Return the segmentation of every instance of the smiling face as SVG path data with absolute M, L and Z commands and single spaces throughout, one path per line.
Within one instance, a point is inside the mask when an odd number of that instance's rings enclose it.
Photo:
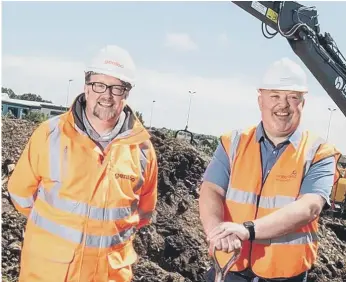
M 259 107 L 261 112 L 264 129 L 273 137 L 284 137 L 289 135 L 295 131 L 299 125 L 304 104 L 304 93 L 302 92 L 291 91 L 281 90 L 260 90 L 260 94 L 258 98 Z
M 124 100 L 128 94 L 128 90 L 125 90 L 125 85 L 124 87 L 123 82 L 116 78 L 111 76 L 100 74 L 92 74 L 86 83 L 85 86 L 86 110 L 89 116 L 95 117 L 101 121 L 108 122 L 116 122 L 119 116 L 123 109 L 124 105 Z M 112 86 L 108 89 L 107 86 Z

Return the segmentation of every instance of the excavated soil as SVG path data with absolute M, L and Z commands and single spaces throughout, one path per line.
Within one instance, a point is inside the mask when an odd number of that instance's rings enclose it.
M 204 171 L 211 158 L 184 141 L 168 138 L 162 131 L 157 130 L 152 133 L 152 140 L 157 153 L 159 165 L 159 187 L 158 204 L 153 219 L 153 224 L 138 231 L 135 241 L 135 247 L 140 257 L 139 261 L 134 267 L 134 281 L 151 282 L 163 282 L 204 281 L 203 276 L 211 263 L 207 253 L 207 246 L 198 213 L 198 188 Z M 320 230 L 319 234 L 320 246 L 318 260 L 310 272 L 308 281 L 325 282 L 346 282 L 346 220 L 329 216 L 328 212 L 324 213 L 320 220 Z M 3 281 L 17 281 L 22 237 L 22 231 L 26 222 L 25 218 L 16 212 L 10 202 L 7 190 L 6 177 L 3 176 L 2 189 L 2 275 Z M 7 173 L 8 164 L 13 163 L 15 164 L 37 124 L 26 121 L 2 118 L 2 175 Z M 10 160 L 5 165 L 4 160 Z

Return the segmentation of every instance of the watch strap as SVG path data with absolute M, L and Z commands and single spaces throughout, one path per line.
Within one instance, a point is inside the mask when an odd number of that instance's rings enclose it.
M 249 233 L 250 237 L 249 235 L 249 240 L 251 241 L 255 240 L 255 232 L 254 223 L 251 221 L 246 221 L 248 222 L 244 222 L 243 225 L 248 229 Z

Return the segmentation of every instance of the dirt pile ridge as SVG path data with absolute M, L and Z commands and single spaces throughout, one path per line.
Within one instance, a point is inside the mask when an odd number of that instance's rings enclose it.
M 154 131 L 152 140 L 158 156 L 159 174 L 159 187 L 158 204 L 155 213 L 153 224 L 139 232 L 138 236 L 135 241 L 135 247 L 145 263 L 139 263 L 135 268 L 135 278 L 139 281 L 203 281 L 203 276 L 208 266 L 208 258 L 205 240 L 202 227 L 200 223 L 197 202 L 198 194 L 197 187 L 199 187 L 202 175 L 208 162 L 208 156 L 203 156 L 193 147 L 186 142 L 174 139 L 167 139 L 158 131 Z M 150 275 L 146 267 L 146 263 L 153 263 L 165 271 L 160 276 Z M 172 272 L 177 274 L 173 277 Z M 144 280 L 139 280 L 142 276 Z
M 153 224 L 138 231 L 135 241 L 135 247 L 140 257 L 139 261 L 134 267 L 134 281 L 151 282 L 161 282 L 204 281 L 203 276 L 211 263 L 207 253 L 207 246 L 198 213 L 198 188 L 204 171 L 210 158 L 184 141 L 169 138 L 157 129 L 152 134 L 152 139 L 158 157 L 159 167 L 159 187 L 158 204 L 153 219 Z M 324 213 L 320 220 L 320 230 L 319 235 L 320 245 L 318 261 L 310 272 L 308 281 L 325 282 L 339 282 L 346 281 L 346 220 L 330 217 Z M 4 177 L 2 187 L 2 276 L 4 281 L 17 281 L 22 237 L 22 231 L 27 220 L 15 211 L 9 199 L 6 180 Z M 38 125 L 27 121 L 2 118 L 2 165 L 7 158 L 15 164 L 33 131 Z

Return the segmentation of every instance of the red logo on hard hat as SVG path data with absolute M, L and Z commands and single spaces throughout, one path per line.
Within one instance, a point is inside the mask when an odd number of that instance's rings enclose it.
M 111 64 L 119 67 L 124 68 L 124 65 L 121 64 L 117 62 L 109 60 L 105 60 L 104 63 L 107 64 Z

